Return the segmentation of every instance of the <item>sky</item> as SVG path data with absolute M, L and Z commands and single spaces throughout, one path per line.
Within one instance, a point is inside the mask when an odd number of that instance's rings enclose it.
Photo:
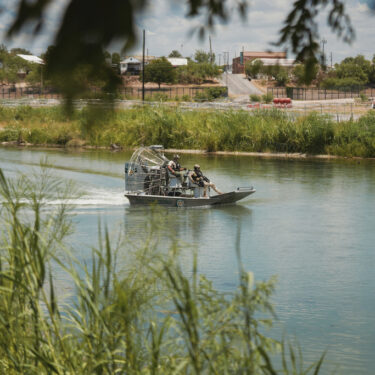
M 245 22 L 241 21 L 235 12 L 227 24 L 217 24 L 214 30 L 210 32 L 213 52 L 216 56 L 216 63 L 223 62 L 224 52 L 229 52 L 230 60 L 239 54 L 242 49 L 248 51 L 283 50 L 272 45 L 278 38 L 278 34 L 283 25 L 283 21 L 291 8 L 293 1 L 289 0 L 249 0 L 250 4 Z M 186 6 L 184 0 L 152 0 L 146 10 L 136 18 L 140 37 L 142 29 L 146 29 L 146 46 L 149 55 L 158 56 L 168 55 L 172 50 L 177 50 L 187 57 L 192 57 L 197 49 L 209 50 L 208 34 L 202 41 L 195 32 L 203 22 L 202 18 L 186 18 Z M 320 13 L 318 20 L 321 40 L 326 40 L 324 46 L 327 58 L 327 63 L 330 64 L 331 53 L 333 63 L 340 62 L 344 57 L 362 54 L 370 60 L 375 53 L 375 14 L 369 7 L 369 0 L 346 0 L 346 6 L 356 33 L 356 38 L 351 45 L 345 43 L 330 31 L 327 25 L 327 13 Z M 38 55 L 44 52 L 48 45 L 53 44 L 53 36 L 57 29 L 64 9 L 68 0 L 53 0 L 46 16 L 45 26 L 37 38 L 31 36 L 30 30 L 24 30 L 16 37 L 11 40 L 5 40 L 5 32 L 14 18 L 18 1 L 14 0 L 0 0 L 0 43 L 6 44 L 8 48 L 19 47 L 25 48 Z M 138 43 L 129 54 L 141 54 L 141 44 Z M 108 48 L 113 51 L 120 50 L 119 44 Z M 236 0 L 228 0 L 228 4 L 234 4 Z M 293 54 L 287 56 L 293 59 Z

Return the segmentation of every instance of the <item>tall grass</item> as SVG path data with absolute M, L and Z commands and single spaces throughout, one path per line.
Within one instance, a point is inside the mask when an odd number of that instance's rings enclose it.
M 83 143 L 95 146 L 108 146 L 115 144 L 125 147 L 136 147 L 142 144 L 162 144 L 167 148 L 192 149 L 201 149 L 211 151 L 283 152 L 292 153 L 325 154 L 348 156 L 375 157 L 375 111 L 370 111 L 360 119 L 337 123 L 328 116 L 315 113 L 293 120 L 280 110 L 262 110 L 250 113 L 245 111 L 184 110 L 161 105 L 156 107 L 141 107 L 124 110 L 109 111 L 99 107 L 92 106 L 76 112 L 68 118 L 60 108 L 40 108 L 36 109 L 28 107 L 8 108 L 0 108 L 0 141 L 6 141 L 69 145 L 78 139 Z
M 308 368 L 297 362 L 294 349 L 290 345 L 290 356 L 286 355 L 285 346 L 266 336 L 264 326 L 272 325 L 273 311 L 268 299 L 274 288 L 274 281 L 254 283 L 252 274 L 244 270 L 239 262 L 239 287 L 228 294 L 215 289 L 210 281 L 198 272 L 197 258 L 193 256 L 192 269 L 188 275 L 183 267 L 176 242 L 168 249 L 159 250 L 157 222 L 161 221 L 156 212 L 150 211 L 150 235 L 143 245 L 123 248 L 121 244 L 114 249 L 108 231 L 99 229 L 99 246 L 92 249 L 92 257 L 87 264 L 78 261 L 63 243 L 71 227 L 64 201 L 53 210 L 45 205 L 55 192 L 71 193 L 71 189 L 64 187 L 61 181 L 51 180 L 46 172 L 34 181 L 26 177 L 13 181 L 6 179 L 0 169 L 1 224 L 0 255 L 0 374 L 286 374 L 318 374 L 323 358 Z M 75 287 L 74 297 L 59 302 L 60 291 L 52 272 L 59 267 L 64 270 Z M 272 357 L 281 349 L 280 370 L 274 367 Z M 119 261 L 119 249 L 126 259 Z

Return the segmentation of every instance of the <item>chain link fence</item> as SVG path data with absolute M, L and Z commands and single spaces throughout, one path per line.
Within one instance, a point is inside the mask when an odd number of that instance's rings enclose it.
M 287 97 L 293 100 L 329 100 L 361 97 L 362 95 L 368 97 L 375 97 L 375 88 L 352 87 L 342 88 L 335 90 L 312 88 L 284 87 L 267 88 L 267 93 L 272 94 L 274 98 L 283 98 Z
M 219 88 L 224 91 L 224 96 L 228 95 L 227 87 L 223 86 L 192 86 L 188 87 L 182 86 L 170 86 L 172 87 L 150 88 L 145 88 L 145 98 L 149 100 L 155 97 L 160 98 L 172 99 L 177 98 L 194 98 L 198 93 L 202 93 L 211 87 Z M 46 99 L 57 99 L 61 98 L 61 94 L 55 89 L 51 87 L 27 87 L 3 86 L 0 89 L 0 99 L 19 99 L 23 98 Z M 125 99 L 142 99 L 142 87 L 123 87 L 117 91 L 117 95 Z M 87 92 L 85 96 L 88 97 L 99 97 L 103 94 L 102 90 L 94 87 Z

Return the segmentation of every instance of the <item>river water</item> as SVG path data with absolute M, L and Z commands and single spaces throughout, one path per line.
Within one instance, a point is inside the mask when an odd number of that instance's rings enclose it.
M 306 363 L 318 358 L 323 351 L 327 351 L 322 373 L 355 374 L 374 374 L 375 368 L 375 161 L 311 160 L 288 160 L 266 159 L 241 156 L 208 156 L 182 155 L 182 164 L 191 168 L 197 162 L 221 190 L 228 191 L 235 187 L 252 185 L 258 190 L 255 194 L 236 205 L 213 208 L 176 208 L 162 210 L 164 231 L 176 236 L 180 242 L 198 250 L 199 271 L 205 273 L 221 291 L 234 289 L 238 277 L 235 244 L 239 232 L 241 240 L 240 245 L 244 267 L 254 272 L 255 280 L 267 280 L 274 274 L 279 278 L 273 300 L 278 320 L 272 336 L 280 339 L 284 332 L 299 341 Z M 76 231 L 71 241 L 83 249 L 76 255 L 83 260 L 89 259 L 88 247 L 97 243 L 98 216 L 111 230 L 117 228 L 136 237 L 142 237 L 150 217 L 150 210 L 145 208 L 131 208 L 124 196 L 123 163 L 130 157 L 130 153 L 102 151 L 35 150 L 26 149 L 0 148 L 0 166 L 9 177 L 16 171 L 27 173 L 46 157 L 59 176 L 76 182 L 88 194 L 76 200 L 75 217 Z

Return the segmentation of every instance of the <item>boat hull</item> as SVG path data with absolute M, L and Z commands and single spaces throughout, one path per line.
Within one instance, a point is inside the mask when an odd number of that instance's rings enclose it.
M 239 189 L 239 190 L 226 193 L 220 195 L 216 195 L 208 198 L 195 198 L 191 197 L 171 196 L 145 195 L 130 193 L 124 194 L 128 198 L 131 205 L 145 205 L 156 204 L 164 206 L 175 207 L 192 207 L 205 206 L 225 204 L 231 204 L 236 202 L 252 194 L 257 190 L 254 189 Z

